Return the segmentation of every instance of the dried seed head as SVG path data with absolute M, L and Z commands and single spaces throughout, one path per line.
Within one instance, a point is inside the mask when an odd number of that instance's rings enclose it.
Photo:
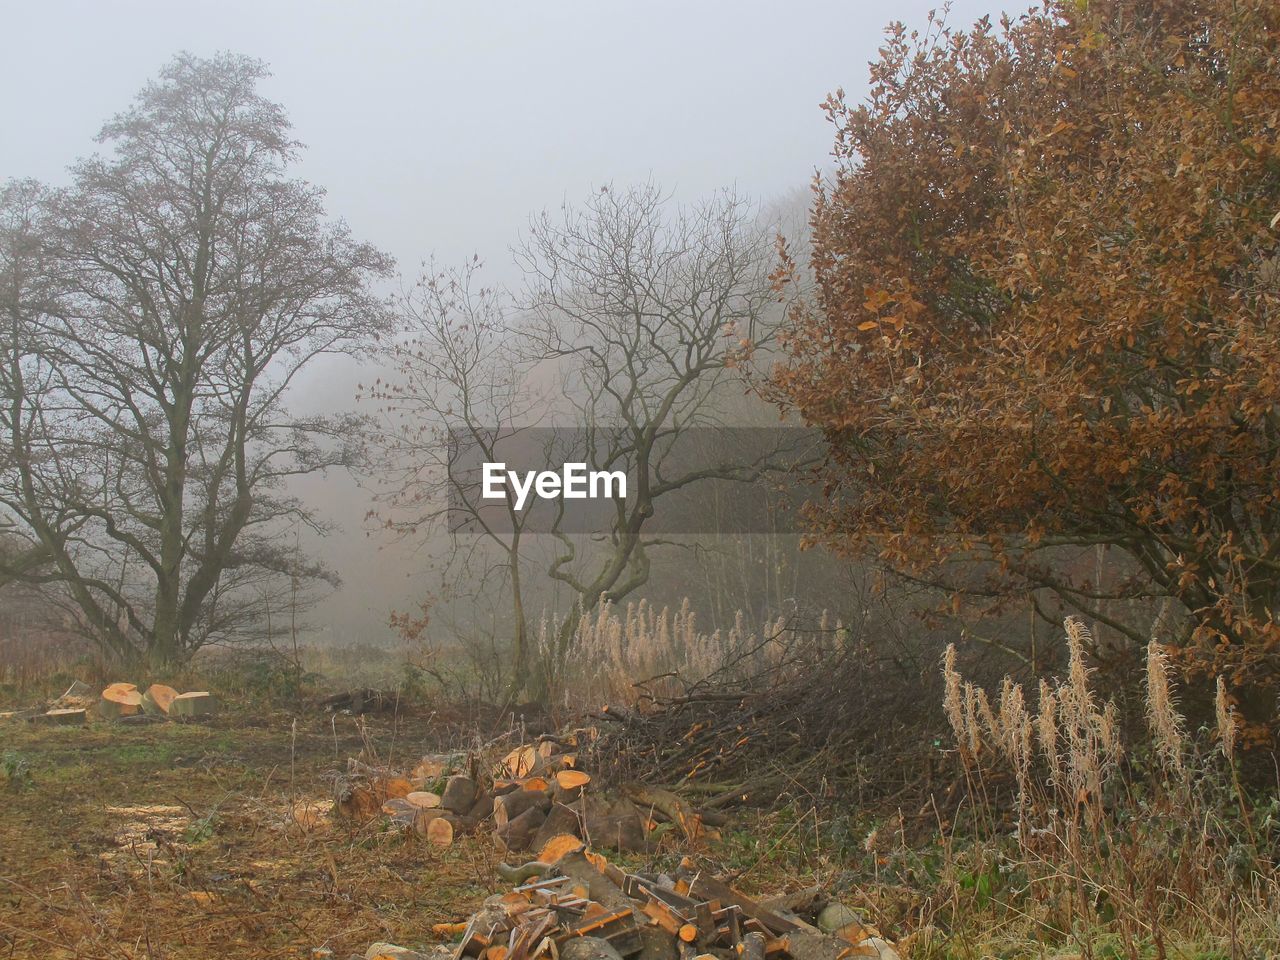
M 1038 711 L 1036 725 L 1041 752 L 1050 770 L 1050 779 L 1056 783 L 1061 782 L 1061 762 L 1058 750 L 1057 699 L 1052 687 L 1044 678 L 1039 683 Z
M 1082 620 L 1069 616 L 1064 622 L 1066 632 L 1069 658 L 1068 687 L 1070 694 L 1069 700 L 1076 713 L 1076 719 L 1085 723 L 1095 712 L 1095 706 L 1089 682 L 1092 671 L 1085 662 L 1085 648 L 1092 645 L 1092 636 Z M 1064 698 L 1059 696 L 1060 702 L 1064 702 Z
M 956 669 L 956 652 L 954 644 L 948 644 L 943 656 L 943 668 L 945 688 L 944 699 L 944 711 L 953 730 L 957 742 L 963 750 L 967 747 L 968 735 L 965 721 L 961 678 Z
M 1146 710 L 1148 723 L 1154 737 L 1158 755 L 1167 767 L 1179 773 L 1183 772 L 1184 720 L 1178 711 L 1173 697 L 1169 675 L 1168 659 L 1163 647 L 1153 638 L 1147 647 L 1147 687 Z
M 1229 699 L 1223 677 L 1218 675 L 1216 682 L 1215 713 L 1221 750 L 1229 762 L 1234 762 L 1235 751 L 1239 722 L 1239 717 Z

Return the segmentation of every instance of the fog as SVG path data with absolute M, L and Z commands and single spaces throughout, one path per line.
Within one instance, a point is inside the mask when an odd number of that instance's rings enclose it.
M 393 3 L 235 2 L 212 4 L 53 2 L 4 4 L 5 57 L 0 61 L 0 177 L 29 177 L 62 185 L 69 162 L 94 150 L 93 135 L 179 50 L 205 55 L 224 49 L 262 58 L 274 71 L 263 91 L 286 107 L 305 150 L 294 172 L 328 189 L 330 214 L 347 219 L 356 236 L 393 254 L 407 275 L 429 254 L 448 264 L 479 253 L 494 280 L 514 278 L 509 251 L 533 212 L 581 197 L 605 184 L 652 180 L 688 200 L 729 185 L 765 203 L 800 195 L 829 159 L 832 131 L 819 104 L 838 86 L 855 99 L 866 91 L 867 68 L 892 18 L 922 28 L 932 2 L 797 3 Z M 409 605 L 431 579 L 424 556 L 407 545 L 391 546 L 365 528 L 368 495 L 347 478 L 333 475 L 301 491 L 342 529 L 326 538 L 317 550 L 342 576 L 345 584 L 312 618 L 331 637 L 377 639 L 387 635 L 386 613 Z M 349 409 L 359 382 L 370 374 L 334 358 L 313 368 L 294 393 L 296 409 Z M 993 10 L 983 3 L 958 2 L 948 22 L 962 26 Z

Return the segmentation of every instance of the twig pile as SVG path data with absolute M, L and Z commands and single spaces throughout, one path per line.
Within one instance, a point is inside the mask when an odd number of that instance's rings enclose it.
M 678 698 L 642 696 L 636 709 L 606 707 L 591 716 L 601 727 L 601 736 L 591 745 L 589 763 L 610 781 L 663 783 L 683 794 L 700 794 L 702 809 L 715 810 L 742 803 L 769 804 L 785 794 L 818 801 L 834 796 L 837 782 L 854 774 L 861 758 L 883 747 L 894 731 L 887 721 L 912 708 L 897 693 L 903 685 L 884 682 L 854 647 L 844 647 L 803 664 L 755 677 L 752 681 L 733 685 L 703 681 Z M 883 777 L 877 786 L 892 789 L 892 781 Z

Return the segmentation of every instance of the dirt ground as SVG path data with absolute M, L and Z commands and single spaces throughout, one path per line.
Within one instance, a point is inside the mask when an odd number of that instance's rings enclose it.
M 351 716 L 330 717 L 314 710 L 310 715 L 222 716 L 203 722 L 130 726 L 92 721 L 87 727 L 63 728 L 0 720 L 0 745 L 6 776 L 0 779 L 0 958 L 292 958 L 361 953 L 372 940 L 387 940 L 409 946 L 428 943 L 431 923 L 464 917 L 493 889 L 496 854 L 489 840 L 464 840 L 445 852 L 376 824 L 362 830 L 330 819 L 333 773 L 367 746 L 394 762 L 442 748 L 434 717 L 370 718 L 363 729 Z

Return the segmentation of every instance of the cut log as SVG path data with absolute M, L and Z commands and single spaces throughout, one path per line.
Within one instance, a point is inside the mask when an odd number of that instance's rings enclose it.
M 553 836 L 542 844 L 538 844 L 535 838 L 534 846 L 538 849 L 538 862 L 552 864 L 569 854 L 583 849 L 583 841 L 577 835 L 564 833 Z
M 368 785 L 340 781 L 335 787 L 335 811 L 339 816 L 357 823 L 365 823 L 375 818 L 380 813 L 385 797 L 380 799 Z
M 407 799 L 410 794 L 414 792 L 412 783 L 408 779 L 401 777 L 385 777 L 375 781 L 374 787 L 382 799 L 393 798 L 403 798 Z
M 444 809 L 461 815 L 468 814 L 478 797 L 478 789 L 474 780 L 466 776 L 458 775 L 449 778 L 441 795 L 441 805 Z
M 824 907 L 817 915 L 816 924 L 820 931 L 845 940 L 856 945 L 870 938 L 880 936 L 879 931 L 865 922 L 864 918 L 851 908 L 838 902 L 833 902 Z
M 439 923 L 432 925 L 431 930 L 432 934 L 443 939 L 451 939 L 459 936 L 463 934 L 467 927 L 467 921 L 460 922 L 449 922 Z
M 432 821 L 439 819 L 444 820 L 450 824 L 453 829 L 455 837 L 461 836 L 474 830 L 476 823 L 467 818 L 438 809 L 417 810 L 414 825 L 416 831 L 423 836 L 427 836 L 427 829 Z
M 722 906 L 737 905 L 744 916 L 758 921 L 776 936 L 802 929 L 801 923 L 785 918 L 769 910 L 720 881 L 694 868 L 692 861 L 683 862 L 677 874 L 686 880 L 688 887 L 687 895 L 702 900 L 719 900 Z
M 442 799 L 440 795 L 427 791 L 419 791 L 415 790 L 410 792 L 405 795 L 404 799 L 417 808 L 425 810 L 440 808 L 442 805 Z
M 765 937 L 761 932 L 753 931 L 743 935 L 740 947 L 740 955 L 743 960 L 765 960 Z
M 617 909 L 630 906 L 632 902 L 620 887 L 611 880 L 593 864 L 587 851 L 564 856 L 554 867 L 556 873 L 569 878 L 576 885 L 587 889 L 586 897 L 609 909 Z
M 571 802 L 581 796 L 583 790 L 590 782 L 591 778 L 589 774 L 575 769 L 565 769 L 556 774 L 555 778 L 556 788 L 555 793 L 556 799 L 563 803 Z
M 44 722 L 56 725 L 80 725 L 85 723 L 87 719 L 87 711 L 83 708 L 63 708 L 50 710 L 43 714 L 39 714 L 30 719 L 38 719 Z
M 536 749 L 531 746 L 515 748 L 505 756 L 502 762 L 505 769 L 512 778 L 519 779 L 532 776 L 538 768 L 541 759 Z
M 844 940 L 819 933 L 802 930 L 794 930 L 780 938 L 782 950 L 794 960 L 844 960 L 848 957 L 858 955 L 858 947 L 852 947 Z M 871 956 L 878 955 L 872 952 Z
M 141 702 L 142 709 L 145 713 L 155 715 L 168 715 L 170 711 L 172 702 L 179 696 L 178 692 L 173 688 L 164 684 L 152 683 L 142 695 Z
M 451 821 L 443 817 L 435 817 L 426 824 L 425 837 L 431 843 L 438 846 L 445 847 L 452 845 L 454 838 L 454 827 Z
M 535 878 L 541 878 L 551 871 L 552 865 L 539 861 L 530 861 L 518 866 L 500 863 L 496 867 L 496 872 L 503 881 L 514 886 L 522 885 Z
M 688 840 L 695 841 L 703 837 L 706 831 L 700 815 L 686 802 L 670 791 L 659 788 L 636 785 L 628 787 L 626 793 L 639 806 L 661 813 L 664 817 L 677 825 Z
M 113 719 L 137 714 L 141 711 L 142 695 L 137 689 L 136 685 L 129 683 L 114 683 L 109 685 L 103 690 L 99 706 L 100 713 L 104 717 Z
M 588 937 L 575 937 L 567 941 L 559 950 L 560 960 L 623 960 L 622 956 L 614 946 L 607 940 L 601 937 Z
M 518 816 L 511 819 L 495 832 L 507 852 L 518 852 L 528 849 L 534 835 L 545 819 L 545 814 L 539 807 L 533 806 L 525 810 Z
M 559 803 L 553 803 L 541 827 L 533 839 L 532 844 L 535 849 L 541 849 L 554 838 L 561 835 L 569 835 L 575 838 L 579 837 L 581 833 L 581 825 L 578 814 L 574 809 Z
M 586 896 L 610 910 L 635 909 L 634 901 L 627 897 L 623 890 L 594 865 L 587 851 L 565 855 L 555 866 L 555 871 L 562 876 L 569 877 L 576 887 L 580 887 L 587 891 Z M 640 947 L 638 960 L 677 960 L 679 953 L 675 945 L 678 941 L 658 926 L 645 924 L 639 927 L 637 935 Z
M 473 805 L 467 812 L 467 817 L 477 822 L 483 821 L 492 817 L 494 810 L 494 796 L 487 794 L 483 794 L 478 797 Z
M 877 935 L 866 939 L 854 946 L 847 956 L 852 957 L 868 957 L 877 960 L 901 960 L 901 956 L 895 946 Z
M 644 851 L 647 847 L 647 838 L 643 822 L 638 814 L 626 815 L 610 815 L 602 816 L 589 816 L 584 823 L 584 833 L 587 839 L 593 846 L 627 852 Z
M 499 830 L 531 808 L 536 808 L 545 813 L 550 809 L 552 801 L 550 795 L 543 791 L 533 791 L 520 790 L 497 797 L 494 804 L 494 823 Z
M 383 803 L 381 808 L 382 812 L 390 817 L 393 824 L 402 829 L 413 828 L 420 810 L 405 798 L 389 798 Z
M 215 699 L 208 691 L 194 691 L 181 694 L 174 698 L 170 706 L 169 716 L 193 717 L 213 715 L 218 707 Z
M 422 759 L 411 772 L 410 777 L 419 788 L 424 788 L 430 783 L 439 779 L 444 775 L 446 765 L 445 758 L 429 756 Z

